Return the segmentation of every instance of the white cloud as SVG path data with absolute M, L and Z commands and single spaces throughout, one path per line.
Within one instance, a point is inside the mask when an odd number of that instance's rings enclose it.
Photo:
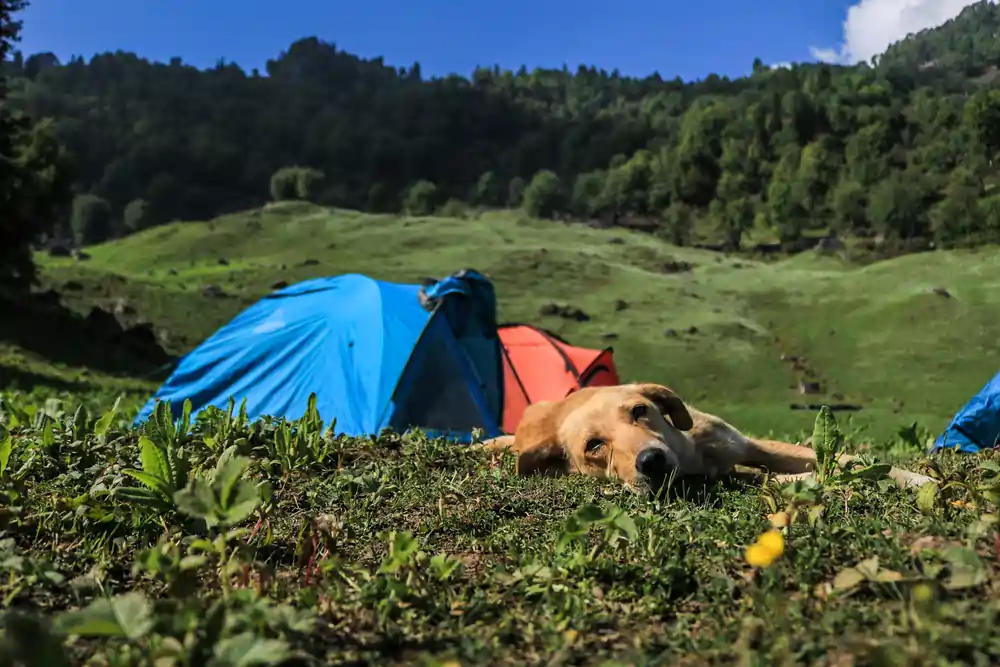
M 812 47 L 810 51 L 814 58 L 823 62 L 853 64 L 864 61 L 870 62 L 872 57 L 883 53 L 891 44 L 904 38 L 911 33 L 938 26 L 955 17 L 967 6 L 975 4 L 976 0 L 861 0 L 849 8 L 843 26 L 843 42 L 836 48 L 824 48 Z
M 775 63 L 769 66 L 771 70 L 772 69 L 791 69 L 793 65 L 791 62 L 778 62 L 780 63 Z

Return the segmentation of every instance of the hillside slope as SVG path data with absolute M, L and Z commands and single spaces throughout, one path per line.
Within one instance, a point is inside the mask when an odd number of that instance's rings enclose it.
M 792 245 L 810 231 L 833 229 L 844 236 L 880 233 L 920 245 L 934 239 L 941 247 L 1000 240 L 1000 199 L 994 190 L 1000 139 L 994 131 L 1000 96 L 980 84 L 1000 49 L 993 26 L 1000 24 L 1000 9 L 981 2 L 941 28 L 922 33 L 889 50 L 880 67 L 802 63 L 786 69 L 754 62 L 750 76 L 729 79 L 711 74 L 693 83 L 651 74 L 640 79 L 585 66 L 570 70 L 477 68 L 467 77 L 425 78 L 418 64 L 400 69 L 378 58 L 362 59 L 315 38 L 299 39 L 267 64 L 266 73 L 245 72 L 231 62 L 201 71 L 176 59 L 160 64 L 124 51 L 61 63 L 49 53 L 13 59 L 11 103 L 38 118 L 51 117 L 56 133 L 77 165 L 78 212 L 70 227 L 88 245 L 178 219 L 204 219 L 261 205 L 270 198 L 300 197 L 325 205 L 384 213 L 428 214 L 463 203 L 492 208 L 525 206 L 539 217 L 638 221 L 674 235 L 737 245 L 758 230 Z
M 934 431 L 1000 366 L 1000 325 L 994 316 L 1000 279 L 991 268 L 1000 258 L 998 250 L 936 252 L 906 257 L 858 269 L 810 252 L 775 264 L 756 263 L 703 251 L 671 247 L 643 234 L 543 222 L 505 214 L 488 215 L 478 220 L 377 216 L 298 205 L 283 205 L 202 223 L 173 224 L 89 249 L 90 262 L 42 258 L 44 281 L 62 292 L 65 302 L 82 311 L 97 303 L 126 305 L 164 333 L 173 352 L 187 351 L 280 280 L 292 282 L 315 276 L 359 272 L 383 279 L 412 283 L 470 266 L 488 274 L 496 284 L 501 320 L 538 323 L 584 346 L 613 345 L 624 378 L 660 381 L 675 387 L 689 400 L 755 432 L 792 434 L 811 425 L 812 412 L 791 410 L 790 403 L 858 403 L 865 407 L 851 419 L 877 437 L 891 437 L 900 426 L 915 421 Z M 538 314 L 543 306 L 553 303 L 577 306 L 591 317 L 583 322 Z M 819 382 L 821 394 L 802 396 L 797 388 L 800 380 Z

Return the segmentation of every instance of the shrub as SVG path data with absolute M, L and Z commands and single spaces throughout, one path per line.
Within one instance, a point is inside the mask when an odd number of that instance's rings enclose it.
M 111 208 L 107 201 L 98 196 L 90 194 L 83 194 L 75 197 L 72 204 L 71 225 L 77 245 L 90 245 L 104 242 L 110 238 L 113 230 Z

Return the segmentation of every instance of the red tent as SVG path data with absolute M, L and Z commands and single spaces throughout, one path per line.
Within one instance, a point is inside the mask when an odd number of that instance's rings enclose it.
M 601 350 L 574 347 L 553 333 L 526 324 L 508 324 L 499 326 L 499 334 L 504 354 L 504 404 L 502 429 L 507 433 L 513 434 L 526 407 L 533 403 L 546 400 L 559 400 L 576 390 L 588 386 L 608 386 L 620 384 L 611 347 Z

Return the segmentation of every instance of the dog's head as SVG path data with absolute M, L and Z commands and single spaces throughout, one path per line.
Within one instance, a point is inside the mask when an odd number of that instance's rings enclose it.
M 633 384 L 608 387 L 585 388 L 560 401 L 535 403 L 526 409 L 514 435 L 513 450 L 518 453 L 517 470 L 520 475 L 540 474 L 555 475 L 579 473 L 591 476 L 617 478 L 632 488 L 658 484 L 675 470 L 681 475 L 690 456 L 691 444 L 680 431 L 689 431 L 693 425 L 692 418 L 682 399 L 666 386 L 652 384 Z

